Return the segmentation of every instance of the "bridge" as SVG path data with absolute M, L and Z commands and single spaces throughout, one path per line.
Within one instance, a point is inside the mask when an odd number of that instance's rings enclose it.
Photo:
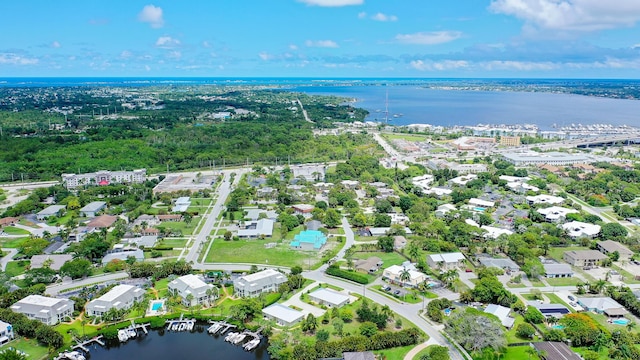
M 607 137 L 588 139 L 581 139 L 582 141 L 575 146 L 578 148 L 586 148 L 595 147 L 610 146 L 631 145 L 640 144 L 640 135 L 634 134 L 625 134 L 623 135 L 611 136 Z

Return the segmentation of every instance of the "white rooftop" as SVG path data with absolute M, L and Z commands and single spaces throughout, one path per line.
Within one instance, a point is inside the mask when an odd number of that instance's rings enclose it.
M 332 304 L 341 304 L 344 302 L 349 300 L 349 296 L 329 289 L 323 288 L 316 290 L 308 295 L 313 297 Z
M 98 298 L 98 300 L 101 300 L 111 302 L 115 300 L 119 297 L 121 296 L 132 289 L 136 288 L 132 285 L 120 284 L 111 289 L 110 291 L 103 295 Z
M 556 220 L 560 218 L 565 218 L 567 214 L 576 213 L 580 212 L 574 209 L 555 206 L 551 206 L 553 207 L 538 209 L 537 212 L 545 216 L 547 220 Z
M 18 302 L 20 303 L 34 305 L 49 307 L 53 307 L 61 301 L 63 301 L 63 299 L 62 299 L 47 297 L 39 295 L 29 295 Z
M 444 253 L 427 255 L 431 258 L 431 260 L 435 262 L 456 263 L 459 261 L 464 259 L 464 255 L 462 253 L 458 252 L 455 252 L 451 253 Z
M 515 319 L 508 316 L 511 310 L 511 309 L 500 305 L 490 304 L 485 308 L 484 312 L 491 314 L 497 317 L 501 322 L 503 326 L 510 328 L 514 323 Z
M 573 222 L 566 223 L 562 225 L 563 229 L 565 230 L 570 237 L 577 237 L 586 236 L 591 237 L 597 235 L 602 228 L 598 225 L 576 221 L 571 221 Z
M 472 198 L 469 200 L 469 204 L 472 205 L 480 206 L 485 207 L 492 207 L 496 204 L 494 202 L 490 201 L 488 201 L 476 198 Z
M 265 308 L 261 311 L 266 314 L 273 317 L 280 319 L 288 323 L 292 323 L 304 316 L 303 312 L 293 309 L 279 303 L 275 303 Z
M 540 195 L 532 196 L 528 196 L 527 195 L 526 200 L 534 204 L 559 204 L 565 201 L 565 199 L 561 197 L 549 195 L 542 194 Z
M 506 229 L 499 228 L 485 225 L 484 225 L 480 228 L 488 232 L 483 236 L 488 237 L 495 239 L 504 234 L 505 235 L 512 235 L 513 231 Z
M 283 275 L 283 274 L 275 270 L 271 269 L 265 269 L 265 270 L 252 274 L 246 275 L 242 277 L 245 281 L 249 282 L 253 282 L 266 278 L 277 275 Z
M 201 278 L 196 275 L 192 274 L 188 274 L 177 278 L 191 288 L 199 288 L 207 285 Z

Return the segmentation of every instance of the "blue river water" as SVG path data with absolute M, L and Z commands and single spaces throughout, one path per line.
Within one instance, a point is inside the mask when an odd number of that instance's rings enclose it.
M 602 124 L 640 126 L 640 101 L 615 99 L 577 95 L 538 92 L 480 91 L 452 90 L 438 90 L 409 85 L 391 86 L 303 86 L 293 87 L 292 90 L 309 94 L 330 95 L 340 96 L 356 100 L 353 106 L 366 109 L 370 113 L 366 121 L 385 121 L 385 102 L 388 106 L 388 118 L 391 125 L 427 124 L 443 126 L 470 126 L 480 124 L 535 124 L 542 130 L 552 130 L 556 127 L 569 126 L 573 124 Z
M 251 352 L 244 351 L 241 346 L 236 346 L 224 341 L 224 335 L 216 337 L 208 334 L 204 325 L 197 325 L 193 332 L 171 332 L 163 330 L 151 330 L 148 335 L 142 335 L 123 344 L 110 344 L 105 348 L 98 345 L 91 345 L 88 359 L 95 360 L 129 359 L 142 360 L 176 360 L 209 359 L 258 360 L 266 360 L 271 359 L 267 351 L 267 341 L 265 337 L 259 347 Z

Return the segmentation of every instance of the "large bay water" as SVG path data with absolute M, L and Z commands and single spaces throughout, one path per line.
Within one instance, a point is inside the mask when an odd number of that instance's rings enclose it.
M 224 335 L 216 337 L 208 334 L 205 327 L 201 325 L 197 325 L 193 332 L 171 332 L 163 330 L 151 330 L 148 335 L 142 335 L 123 344 L 113 343 L 104 348 L 98 345 L 91 345 L 88 359 L 93 360 L 133 359 L 138 360 L 187 360 L 222 359 L 245 360 L 266 360 L 270 359 L 267 349 L 267 341 L 265 337 L 259 347 L 250 352 L 244 351 L 241 346 L 236 346 L 224 341 Z
M 640 100 L 626 100 L 567 94 L 535 92 L 484 91 L 446 90 L 436 90 L 412 85 L 386 86 L 303 86 L 293 87 L 292 90 L 309 94 L 332 95 L 341 96 L 358 100 L 353 105 L 370 111 L 367 121 L 384 121 L 385 104 L 388 92 L 388 107 L 390 124 L 395 125 L 417 124 L 421 123 L 444 126 L 455 126 L 485 124 L 536 124 L 542 130 L 552 130 L 555 126 L 560 127 L 575 124 L 602 124 L 640 126 Z M 394 117 L 394 114 L 403 116 Z

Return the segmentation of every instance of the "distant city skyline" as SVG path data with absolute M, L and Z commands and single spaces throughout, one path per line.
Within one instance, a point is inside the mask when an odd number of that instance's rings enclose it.
M 25 0 L 0 2 L 0 31 L 3 35 L 0 51 L 0 77 L 58 77 L 77 76 L 100 77 L 356 77 L 437 78 L 441 77 L 480 78 L 639 78 L 640 70 L 640 0 L 398 0 L 320 0 L 114 1 Z

